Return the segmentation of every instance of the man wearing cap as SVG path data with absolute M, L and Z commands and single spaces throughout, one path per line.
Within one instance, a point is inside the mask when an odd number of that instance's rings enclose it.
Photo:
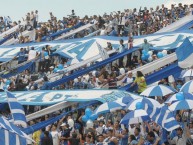
M 61 124 L 62 130 L 60 140 L 64 141 L 63 142 L 63 145 L 68 145 L 68 140 L 70 136 L 70 131 L 68 127 L 68 124 L 64 123 Z

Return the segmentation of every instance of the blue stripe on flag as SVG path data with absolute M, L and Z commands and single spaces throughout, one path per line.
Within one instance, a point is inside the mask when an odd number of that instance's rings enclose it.
M 6 91 L 8 99 L 8 103 L 10 108 L 10 112 L 11 111 L 14 122 L 18 122 L 16 123 L 23 126 L 23 127 L 27 127 L 27 122 L 26 124 L 27 120 L 26 119 L 24 110 L 22 105 L 19 103 L 14 95 L 7 91 Z M 17 112 L 17 111 L 21 111 L 22 112 Z M 16 109 L 18 110 L 15 110 Z
M 191 43 L 188 38 L 186 38 L 180 47 L 176 49 L 176 54 L 179 62 L 183 61 L 190 56 L 193 52 L 193 47 Z
M 5 142 L 5 130 L 4 129 L 0 129 L 0 141 L 1 145 L 6 145 Z

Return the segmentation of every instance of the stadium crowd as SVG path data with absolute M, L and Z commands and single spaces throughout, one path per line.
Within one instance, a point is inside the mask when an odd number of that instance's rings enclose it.
M 113 113 L 101 114 L 93 124 L 87 124 L 81 119 L 85 113 L 84 109 L 75 111 L 65 116 L 57 122 L 37 131 L 30 135 L 36 142 L 35 145 L 107 145 L 167 145 L 171 144 L 181 145 L 192 144 L 193 142 L 191 135 L 193 135 L 193 122 L 187 122 L 187 111 L 178 111 L 176 114 L 176 120 L 183 126 L 166 134 L 166 138 L 163 138 L 165 132 L 159 125 L 154 122 L 150 122 L 138 123 L 127 126 L 120 125 L 119 123 L 123 117 L 127 112 L 127 110 L 119 110 Z M 31 30 L 36 29 L 36 41 L 40 43 L 42 36 L 47 36 L 61 30 L 74 26 L 80 22 L 86 23 L 95 23 L 96 27 L 77 34 L 72 38 L 81 38 L 96 30 L 101 29 L 99 35 L 122 36 L 129 36 L 127 45 L 121 40 L 116 53 L 120 53 L 127 49 L 132 49 L 133 45 L 133 36 L 149 34 L 153 33 L 185 16 L 189 11 L 190 6 L 179 4 L 177 7 L 171 6 L 171 9 L 165 8 L 163 4 L 161 8 L 146 10 L 148 8 L 140 9 L 138 12 L 137 9 L 114 12 L 109 15 L 106 14 L 102 17 L 94 16 L 90 17 L 86 16 L 81 19 L 73 12 L 68 18 L 64 17 L 63 20 L 58 20 L 51 12 L 49 21 L 41 24 L 38 20 L 38 11 L 28 13 L 24 19 L 25 25 L 19 31 Z M 51 54 L 55 51 L 47 44 L 40 52 L 36 52 L 33 48 L 21 48 L 16 58 L 19 64 L 35 59 L 38 60 L 30 68 L 21 73 L 7 79 L 0 78 L 0 90 L 6 88 L 10 91 L 14 91 L 47 90 L 47 83 L 60 79 L 62 77 L 72 74 L 76 71 L 83 69 L 93 64 L 90 64 L 69 72 L 59 74 L 58 77 L 47 77 L 56 73 L 56 69 L 62 65 L 62 68 L 69 67 L 68 60 Z M 109 89 L 116 89 L 124 84 L 138 85 L 137 94 L 145 90 L 147 86 L 145 76 L 138 70 L 136 78 L 133 77 L 132 70 L 152 61 L 159 59 L 155 52 L 150 53 L 152 60 L 146 60 L 142 59 L 142 50 L 128 55 L 124 58 L 118 60 L 96 70 L 56 87 L 52 88 L 56 90 L 75 89 L 84 89 L 101 88 L 107 85 Z M 79 105 L 70 107 L 28 122 L 29 126 L 35 124 L 73 109 Z M 178 90 L 183 84 L 185 80 L 174 80 L 172 76 L 159 81 L 159 84 L 163 84 L 171 86 Z M 6 20 L 1 17 L 0 26 L 1 33 L 22 22 L 11 22 L 9 16 Z M 26 115 L 42 109 L 40 106 L 30 107 L 25 107 Z M 144 40 L 144 43 L 140 49 L 148 52 L 151 44 Z M 8 118 L 11 111 L 7 110 L 0 113 Z M 107 43 L 106 51 L 114 49 L 111 43 Z M 118 85 L 117 82 L 125 78 L 122 84 Z M 90 107 L 93 111 L 99 104 Z M 157 100 L 161 103 L 167 97 Z M 19 43 L 27 42 L 30 40 L 24 40 Z M 34 144 L 29 141 L 28 145 Z M 111 53 L 110 57 L 116 55 Z M 18 37 L 15 33 L 13 37 Z M 0 68 L 3 70 L 8 68 Z
M 125 9 L 124 11 L 113 12 L 109 14 L 106 13 L 102 16 L 96 16 L 98 15 L 90 16 L 86 16 L 82 18 L 76 15 L 74 10 L 72 10 L 72 13 L 66 17 L 62 19 L 57 18 L 51 11 L 50 14 L 50 19 L 46 22 L 39 22 L 39 14 L 37 10 L 30 13 L 27 13 L 25 18 L 21 21 L 16 22 L 11 20 L 9 16 L 5 17 L 0 17 L 0 31 L 1 33 L 19 24 L 19 28 L 16 32 L 9 34 L 16 39 L 19 39 L 19 43 L 26 43 L 31 41 L 35 41 L 39 42 L 42 41 L 42 38 L 61 31 L 72 27 L 77 25 L 81 23 L 86 24 L 91 23 L 96 25 L 94 26 L 82 31 L 77 33 L 69 38 L 81 38 L 86 36 L 98 30 L 101 30 L 96 35 L 122 36 L 134 36 L 145 35 L 153 33 L 185 16 L 192 10 L 193 6 L 183 5 L 181 3 L 177 6 L 171 4 L 171 8 L 166 8 L 163 3 L 162 7 L 157 6 L 156 8 L 150 8 L 149 10 L 145 7 L 138 10 L 135 7 L 133 10 L 129 9 Z M 33 30 L 34 28 L 36 32 L 35 40 L 30 40 L 28 35 L 23 37 L 22 32 L 26 30 L 29 31 Z M 49 36 L 47 40 L 50 40 Z M 7 35 L 4 37 L 8 37 Z

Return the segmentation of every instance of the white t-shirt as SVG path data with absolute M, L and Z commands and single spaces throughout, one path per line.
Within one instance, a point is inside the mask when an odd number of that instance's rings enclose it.
M 34 50 L 30 50 L 28 56 L 28 60 L 31 60 L 35 58 L 36 56 L 36 51 Z
M 105 31 L 107 30 L 101 30 L 100 35 L 102 35 L 100 36 L 105 35 Z
M 58 131 L 51 131 L 52 139 L 53 141 L 53 145 L 58 145 L 59 143 L 59 135 Z
M 127 77 L 126 80 L 126 84 L 134 83 L 133 82 L 133 80 L 135 79 Z
M 32 140 L 27 139 L 26 143 L 27 141 L 27 144 L 32 144 Z M 31 138 L 32 138 L 32 134 L 29 134 L 28 137 Z

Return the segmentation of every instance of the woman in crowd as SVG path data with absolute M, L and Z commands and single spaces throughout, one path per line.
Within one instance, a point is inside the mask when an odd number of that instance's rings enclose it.
M 138 87 L 137 93 L 139 93 L 139 94 L 143 92 L 147 87 L 146 81 L 144 76 L 142 72 L 141 71 L 137 71 L 136 77 L 134 83 L 130 86 L 134 86 L 136 83 Z

